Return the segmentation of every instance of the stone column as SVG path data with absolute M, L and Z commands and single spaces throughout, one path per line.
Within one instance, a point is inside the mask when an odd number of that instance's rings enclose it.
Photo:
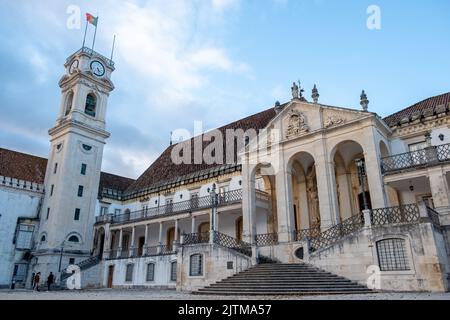
M 292 233 L 295 229 L 294 221 L 294 210 L 293 206 L 292 185 L 292 172 L 288 171 L 284 163 L 276 175 L 275 181 L 277 197 L 278 230 L 279 238 L 279 242 L 290 242 L 292 239 Z
M 148 238 L 149 229 L 149 225 L 147 223 L 145 226 L 145 239 L 144 244 L 145 242 L 144 246 L 147 247 L 148 245 L 149 236 Z
M 175 226 L 174 241 L 176 243 L 178 243 L 179 237 L 178 231 L 179 229 L 179 219 L 176 219 L 175 222 Z
M 339 185 L 339 198 L 340 208 L 339 206 L 341 220 L 343 220 L 347 219 L 351 217 L 353 212 L 352 207 L 351 196 L 351 192 L 349 180 L 348 175 L 347 173 L 339 175 L 338 174 L 337 181 Z
M 253 244 L 256 233 L 256 210 L 255 177 L 252 175 L 252 171 L 255 169 L 254 166 L 243 162 L 242 167 L 242 189 L 243 197 L 242 201 L 243 221 L 243 241 Z
M 162 240 L 163 234 L 163 222 L 160 222 L 159 231 L 159 235 L 158 239 L 159 245 L 158 251 L 157 249 L 158 254 L 161 253 L 163 242 L 162 243 L 163 238 Z
M 374 209 L 387 207 L 387 204 L 383 179 L 381 171 L 381 161 L 380 156 L 377 152 L 377 148 L 374 144 L 375 139 L 372 135 L 370 138 L 372 141 L 364 146 L 364 152 L 366 175 L 365 179 L 368 183 L 370 196 L 371 196 L 371 200 L 372 208 Z
M 428 169 L 428 174 L 433 201 L 436 211 L 440 213 L 440 215 L 448 215 L 450 212 L 450 207 L 449 188 L 447 183 L 446 176 L 445 172 L 439 167 L 437 167 Z
M 335 177 L 334 162 L 328 161 L 327 158 L 328 156 L 323 148 L 319 148 L 321 153 L 315 155 L 316 167 L 316 178 L 318 190 L 319 206 L 321 221 L 321 229 L 325 230 L 340 222 Z
M 103 251 L 101 254 L 102 255 L 102 259 L 106 260 L 109 256 L 109 250 L 111 249 L 112 233 L 110 229 L 110 223 L 106 224 L 104 229 L 105 231 L 105 235 Z
M 136 226 L 133 226 L 132 229 L 131 243 L 129 244 L 131 244 L 129 249 L 130 251 L 130 257 L 133 257 L 134 256 L 135 242 Z
M 194 216 L 192 216 L 191 221 L 191 234 L 195 234 L 196 232 L 196 227 L 195 229 L 196 223 L 196 217 Z
M 118 247 L 117 258 L 120 258 L 121 257 L 122 249 L 123 234 L 123 230 L 121 227 L 119 235 L 119 242 Z
M 214 229 L 218 232 L 220 232 L 219 227 L 220 217 L 219 212 L 217 212 L 215 218 L 215 227 Z

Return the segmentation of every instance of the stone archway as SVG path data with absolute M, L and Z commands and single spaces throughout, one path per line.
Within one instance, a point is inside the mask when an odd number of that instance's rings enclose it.
M 365 159 L 363 147 L 355 141 L 348 140 L 339 143 L 334 149 L 332 153 L 332 157 L 335 167 L 336 189 L 338 197 L 339 209 L 341 221 L 347 219 L 361 212 L 364 208 L 365 202 L 370 209 L 371 207 L 371 196 L 367 177 L 364 171 L 364 186 L 361 185 L 361 177 L 357 162 L 358 159 L 362 160 L 365 164 Z
M 288 163 L 288 172 L 290 173 L 291 185 L 292 186 L 290 191 L 291 195 L 293 210 L 293 229 L 297 230 L 314 229 L 321 229 L 321 218 L 319 202 L 315 161 L 312 155 L 306 152 L 299 152 L 292 157 Z

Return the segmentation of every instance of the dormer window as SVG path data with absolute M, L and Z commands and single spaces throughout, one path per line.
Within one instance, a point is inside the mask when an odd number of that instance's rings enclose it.
M 94 117 L 96 116 L 96 108 L 97 100 L 95 95 L 91 93 L 87 95 L 85 109 L 85 114 Z

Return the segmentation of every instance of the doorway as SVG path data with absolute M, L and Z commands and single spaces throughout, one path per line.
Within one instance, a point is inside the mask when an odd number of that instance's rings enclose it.
M 111 289 L 113 288 L 113 283 L 114 267 L 115 269 L 114 265 L 110 265 L 112 266 L 109 266 L 108 271 L 108 280 L 107 287 Z
M 145 237 L 141 237 L 139 238 L 138 251 L 138 257 L 142 257 L 143 256 L 143 252 L 145 243 Z

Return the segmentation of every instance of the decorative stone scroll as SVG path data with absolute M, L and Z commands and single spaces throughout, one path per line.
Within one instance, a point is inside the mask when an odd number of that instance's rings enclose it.
M 328 116 L 324 122 L 324 126 L 325 128 L 329 128 L 335 126 L 343 124 L 347 121 L 342 115 L 336 114 L 332 114 Z

